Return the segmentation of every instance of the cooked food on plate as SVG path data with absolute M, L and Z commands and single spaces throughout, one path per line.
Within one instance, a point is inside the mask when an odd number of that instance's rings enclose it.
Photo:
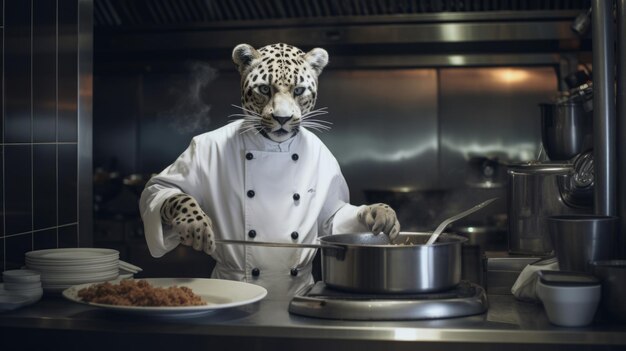
M 166 287 L 155 287 L 146 281 L 127 279 L 114 284 L 107 282 L 92 285 L 88 287 L 79 290 L 78 295 L 83 301 L 104 304 L 127 306 L 149 306 L 158 307 L 169 306 L 190 306 L 207 305 L 204 301 L 189 288 L 184 286 L 180 287 L 176 286 Z

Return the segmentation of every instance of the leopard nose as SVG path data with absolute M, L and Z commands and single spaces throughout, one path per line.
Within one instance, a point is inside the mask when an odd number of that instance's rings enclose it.
M 292 116 L 284 117 L 272 115 L 273 119 L 275 119 L 281 126 L 283 125 L 292 118 Z

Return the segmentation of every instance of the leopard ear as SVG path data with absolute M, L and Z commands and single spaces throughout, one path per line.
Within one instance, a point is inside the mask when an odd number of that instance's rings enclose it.
M 327 51 L 321 48 L 315 48 L 310 51 L 304 56 L 305 59 L 315 71 L 319 77 L 319 75 L 327 64 L 329 59 Z
M 249 68 L 254 60 L 260 58 L 260 53 L 249 44 L 238 44 L 233 50 L 232 55 L 232 59 L 241 74 L 248 68 Z

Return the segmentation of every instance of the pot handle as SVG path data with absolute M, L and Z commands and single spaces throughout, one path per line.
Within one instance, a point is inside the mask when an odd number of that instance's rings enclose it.
M 341 249 L 345 249 L 344 246 L 328 244 L 308 244 L 290 243 L 272 242 L 256 241 L 234 240 L 219 239 L 215 240 L 216 244 L 248 245 L 257 246 L 277 247 L 292 248 L 326 248 Z

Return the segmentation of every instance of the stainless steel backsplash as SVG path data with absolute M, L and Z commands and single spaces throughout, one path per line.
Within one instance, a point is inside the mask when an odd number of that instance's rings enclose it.
M 540 146 L 539 103 L 548 100 L 557 90 L 557 77 L 552 67 L 499 67 L 491 68 L 358 69 L 330 69 L 321 74 L 318 107 L 327 107 L 330 113 L 323 117 L 333 123 L 332 130 L 318 134 L 338 159 L 350 187 L 352 202 L 356 204 L 381 201 L 390 202 L 398 211 L 405 230 L 431 229 L 443 218 L 492 196 L 502 197 L 499 203 L 471 217 L 468 221 L 485 221 L 488 216 L 506 213 L 503 163 L 530 160 L 536 157 Z M 192 136 L 228 123 L 228 115 L 239 112 L 230 104 L 239 104 L 239 75 L 234 71 L 220 71 L 205 85 L 198 86 L 200 102 L 193 103 L 203 108 L 205 121 L 195 129 L 175 128 L 188 118 L 174 108 L 184 97 L 195 78 L 186 74 L 145 73 L 132 76 L 97 75 L 95 82 L 94 121 L 94 166 L 115 169 L 123 174 L 159 172 L 173 161 L 188 145 Z M 118 148 L 110 142 L 120 133 L 120 125 L 124 129 L 125 148 Z

